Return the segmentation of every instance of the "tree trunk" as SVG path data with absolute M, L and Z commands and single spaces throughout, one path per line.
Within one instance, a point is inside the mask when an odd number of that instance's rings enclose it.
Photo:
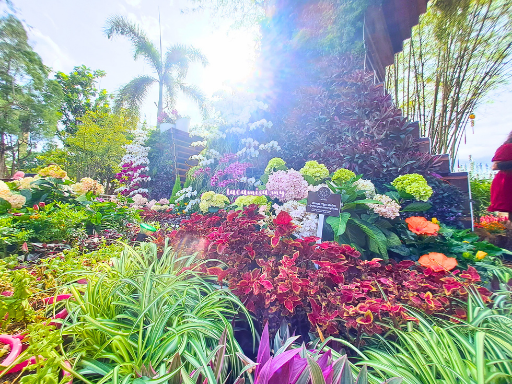
M 2 178 L 6 178 L 7 176 L 7 171 L 5 159 L 6 151 L 5 137 L 5 133 L 3 131 L 0 135 L 0 177 Z
M 160 124 L 159 121 L 158 121 L 162 114 L 163 110 L 163 81 L 161 80 L 159 80 L 159 98 L 158 102 L 157 121 L 157 128 Z

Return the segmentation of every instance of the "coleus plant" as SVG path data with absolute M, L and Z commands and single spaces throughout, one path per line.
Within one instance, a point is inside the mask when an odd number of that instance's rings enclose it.
M 285 384 L 364 384 L 368 383 L 368 373 L 365 366 L 361 369 L 355 380 L 346 355 L 334 360 L 330 349 L 323 353 L 316 350 L 308 350 L 303 346 L 299 348 L 293 344 L 300 336 L 292 337 L 286 340 L 283 346 L 271 355 L 268 322 L 264 328 L 261 338 L 256 363 L 241 354 L 237 354 L 246 366 L 240 375 L 253 371 L 255 376 L 250 380 L 256 384 L 270 384 L 274 383 Z M 402 383 L 402 378 L 391 378 L 382 384 L 398 384 Z
M 464 317 L 465 313 L 457 302 L 466 297 L 468 287 L 480 281 L 480 277 L 474 268 L 468 267 L 467 271 L 434 271 L 409 261 L 383 263 L 382 259 L 362 260 L 359 252 L 352 247 L 331 242 L 316 243 L 317 238 L 294 239 L 291 235 L 295 228 L 289 214 L 282 212 L 268 226 L 255 204 L 240 211 L 225 212 L 221 210 L 214 214 L 203 215 L 193 214 L 189 220 L 182 221 L 180 228 L 169 235 L 175 248 L 187 252 L 198 252 L 201 258 L 209 261 L 202 265 L 205 271 L 217 276 L 220 284 L 226 283 L 241 300 L 249 311 L 253 312 L 260 321 L 268 320 L 272 330 L 276 330 L 283 316 L 300 323 L 309 320 L 310 330 L 327 336 L 341 333 L 356 344 L 363 333 L 370 334 L 383 332 L 379 322 L 389 320 L 397 326 L 414 318 L 409 315 L 404 306 L 408 305 L 430 313 L 435 312 Z M 479 290 L 485 301 L 490 296 L 490 292 L 480 286 Z M 226 268 L 219 267 L 218 260 L 225 264 Z

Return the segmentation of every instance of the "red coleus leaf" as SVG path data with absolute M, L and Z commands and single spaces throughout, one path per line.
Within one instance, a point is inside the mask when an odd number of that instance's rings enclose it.
M 364 315 L 364 316 L 357 318 L 356 321 L 357 323 L 365 325 L 371 324 L 373 321 L 373 315 L 371 311 L 367 311 Z
M 279 244 L 280 236 L 273 236 L 271 239 L 271 243 L 272 247 L 276 247 Z
M 247 245 L 243 248 L 248 251 L 250 257 L 253 258 L 255 257 L 256 253 L 253 248 L 252 245 Z
M 470 266 L 468 266 L 468 269 L 460 274 L 460 277 L 468 280 L 474 282 L 479 281 L 481 280 L 480 276 L 474 267 Z
M 273 221 L 275 225 L 287 225 L 291 223 L 293 219 L 290 214 L 284 211 L 281 211 Z
M 238 218 L 239 212 L 237 211 L 232 211 L 228 213 L 226 217 L 228 222 L 232 222 L 237 216 Z

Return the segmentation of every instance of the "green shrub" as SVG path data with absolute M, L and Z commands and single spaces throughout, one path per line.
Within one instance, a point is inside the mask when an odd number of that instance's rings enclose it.
M 488 179 L 482 179 L 472 178 L 470 181 L 472 198 L 473 202 L 473 207 L 475 219 L 479 219 L 481 217 L 489 214 L 487 210 L 490 204 L 490 191 L 492 180 Z

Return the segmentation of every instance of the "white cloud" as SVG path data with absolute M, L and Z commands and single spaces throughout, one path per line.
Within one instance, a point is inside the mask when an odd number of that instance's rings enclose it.
M 29 28 L 29 37 L 33 42 L 33 48 L 41 57 L 44 63 L 49 66 L 54 70 L 68 72 L 76 65 L 76 61 L 74 60 L 60 48 L 58 44 L 50 37 L 46 35 L 36 28 Z
M 128 4 L 134 7 L 138 7 L 141 1 L 142 0 L 125 0 L 127 4 Z

